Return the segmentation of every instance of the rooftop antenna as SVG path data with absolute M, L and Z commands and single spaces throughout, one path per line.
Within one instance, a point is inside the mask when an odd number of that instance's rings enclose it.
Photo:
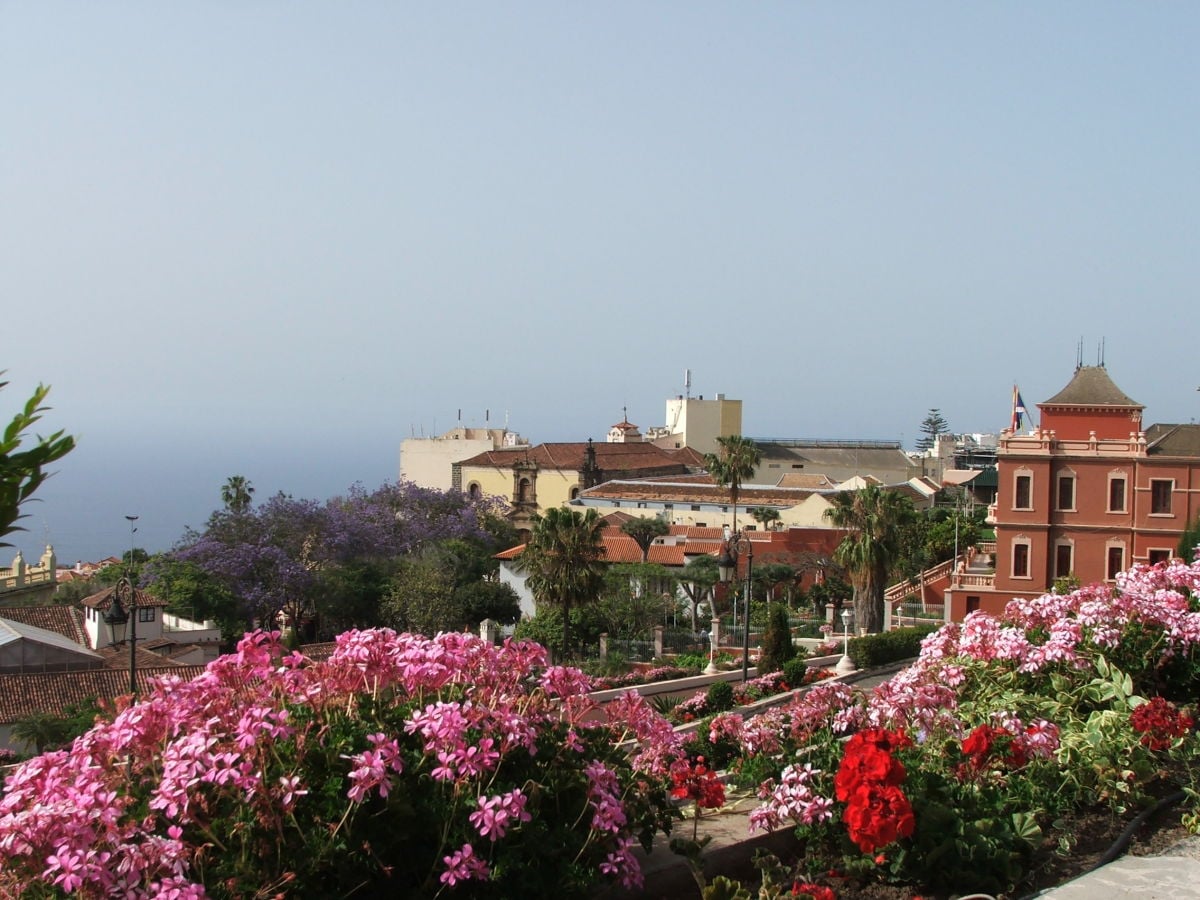
M 685 367 L 685 377 L 684 381 L 685 391 L 685 395 L 689 400 L 690 398 L 691 378 L 690 369 Z
M 1098 350 L 1098 365 L 1103 368 L 1105 365 L 1105 338 L 1102 337 Z
M 1082 368 L 1083 364 L 1083 337 L 1081 336 L 1077 344 L 1077 355 L 1076 370 Z

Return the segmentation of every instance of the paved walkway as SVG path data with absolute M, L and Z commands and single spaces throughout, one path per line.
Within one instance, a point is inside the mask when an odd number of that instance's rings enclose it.
M 1157 856 L 1126 856 L 1058 887 L 1049 889 L 1035 896 L 1049 900 L 1124 900 L 1129 897 L 1144 900 L 1193 900 L 1200 897 L 1200 837 L 1190 837 Z

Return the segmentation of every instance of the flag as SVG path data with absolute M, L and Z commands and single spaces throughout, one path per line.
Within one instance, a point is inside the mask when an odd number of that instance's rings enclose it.
M 1011 426 L 1011 431 L 1015 434 L 1022 426 L 1024 418 L 1029 415 L 1023 399 L 1016 385 L 1014 385 L 1013 392 L 1013 396 Z

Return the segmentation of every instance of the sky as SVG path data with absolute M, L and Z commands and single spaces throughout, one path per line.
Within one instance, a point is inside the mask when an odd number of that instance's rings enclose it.
M 277 492 L 319 500 L 397 478 L 400 440 L 491 420 L 536 441 L 599 439 L 624 415 L 643 428 L 663 424 L 664 405 L 692 371 L 692 394 L 742 399 L 747 436 L 915 441 L 927 410 L 937 407 L 955 432 L 995 432 L 1008 425 L 1014 383 L 1031 406 L 1062 389 L 1077 364 L 1104 361 L 1117 385 L 1146 407 L 1146 422 L 1188 422 L 1200 415 L 1194 310 L 1200 263 L 1200 5 L 1186 3 L 730 2 L 396 2 L 0 3 L 0 365 L 11 385 L 0 395 L 0 423 L 7 422 L 39 382 L 52 386 L 41 432 L 63 429 L 79 438 L 9 541 L 31 561 L 49 540 L 61 561 L 100 559 L 130 545 L 165 551 L 218 507 L 224 479 L 240 473 L 263 499 Z

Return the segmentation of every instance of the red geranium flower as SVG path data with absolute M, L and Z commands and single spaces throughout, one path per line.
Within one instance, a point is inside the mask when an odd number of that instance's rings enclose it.
M 887 784 L 868 784 L 860 787 L 850 799 L 843 815 L 850 836 L 864 853 L 873 853 L 878 849 L 899 839 L 910 836 L 915 829 L 915 818 L 911 805 L 899 787 Z

